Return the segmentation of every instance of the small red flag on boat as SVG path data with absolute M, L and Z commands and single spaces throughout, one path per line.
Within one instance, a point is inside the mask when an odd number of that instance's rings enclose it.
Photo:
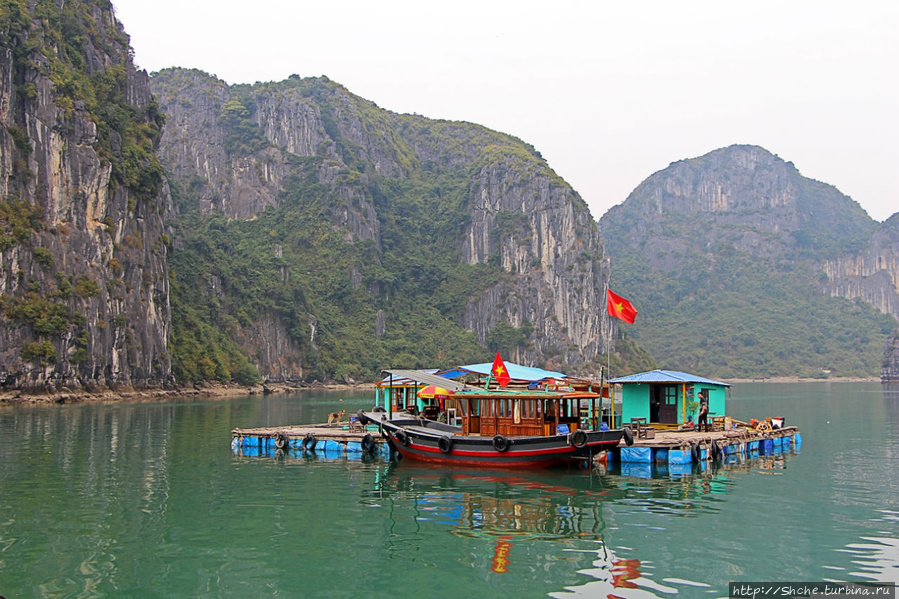
M 499 352 L 497 352 L 492 368 L 491 373 L 500 386 L 504 387 L 508 385 L 511 379 L 511 378 L 507 371 Z
M 635 318 L 638 312 L 628 300 L 608 290 L 607 291 L 607 310 L 609 315 L 620 319 L 630 324 L 634 324 Z

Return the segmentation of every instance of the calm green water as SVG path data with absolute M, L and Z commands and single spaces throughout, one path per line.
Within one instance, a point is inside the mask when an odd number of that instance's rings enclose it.
M 10 599 L 25 597 L 570 597 L 725 597 L 728 581 L 899 581 L 899 390 L 886 390 L 878 384 L 738 384 L 729 397 L 728 412 L 740 419 L 778 415 L 803 429 L 802 451 L 689 475 L 642 478 L 577 470 L 532 473 L 460 471 L 373 460 L 330 460 L 290 456 L 253 458 L 235 456 L 229 447 L 231 428 L 325 421 L 327 412 L 342 407 L 350 413 L 371 403 L 365 396 L 328 393 L 182 403 L 98 406 L 0 408 L 0 593 Z

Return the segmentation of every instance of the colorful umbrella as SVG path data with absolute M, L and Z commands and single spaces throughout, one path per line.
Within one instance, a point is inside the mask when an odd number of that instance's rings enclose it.
M 436 397 L 443 397 L 451 395 L 453 392 L 444 388 L 433 385 L 428 385 L 417 392 L 417 396 L 420 398 L 427 398 L 432 399 Z

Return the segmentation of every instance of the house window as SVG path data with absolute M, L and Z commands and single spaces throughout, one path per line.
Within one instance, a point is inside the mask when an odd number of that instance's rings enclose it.
M 667 405 L 676 405 L 678 400 L 678 388 L 674 386 L 667 386 L 664 390 L 664 403 Z

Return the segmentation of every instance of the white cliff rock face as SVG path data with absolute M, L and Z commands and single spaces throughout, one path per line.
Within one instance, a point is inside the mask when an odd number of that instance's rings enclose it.
M 223 106 L 237 98 L 225 82 L 198 71 L 172 69 L 161 74 L 153 80 L 154 88 L 167 119 L 160 147 L 160 157 L 175 179 L 196 184 L 201 214 L 220 209 L 230 219 L 251 219 L 268 206 L 276 205 L 287 178 L 296 172 L 295 158 L 313 158 L 320 161 L 318 180 L 344 199 L 344 206 L 334 206 L 332 214 L 334 227 L 347 228 L 353 238 L 379 240 L 378 224 L 373 206 L 356 185 L 348 185 L 339 178 L 343 164 L 337 154 L 334 141 L 325 130 L 325 124 L 317 103 L 301 94 L 299 89 L 275 92 L 260 91 L 253 96 L 253 120 L 264 140 L 257 152 L 229 154 L 226 149 L 227 132 L 221 118 Z M 370 140 L 358 126 L 358 119 L 349 107 L 337 116 L 341 133 L 347 136 L 360 135 L 359 144 Z M 380 172 L 392 172 L 395 168 L 375 154 L 373 158 Z
M 899 320 L 899 215 L 895 215 L 880 226 L 868 243 L 858 254 L 846 255 L 825 262 L 824 271 L 828 280 L 821 285 L 825 291 L 834 296 L 850 299 L 858 298 L 872 305 L 883 313 L 891 314 Z M 885 347 L 881 374 L 883 382 L 899 382 L 899 328 L 887 340 Z
M 17 45 L 24 42 L 24 33 L 0 57 L 0 197 L 34 210 L 28 235 L 1 246 L 0 289 L 6 318 L 0 319 L 0 385 L 27 388 L 158 385 L 171 382 L 171 362 L 168 350 L 170 319 L 164 219 L 170 211 L 168 190 L 161 178 L 155 194 L 140 193 L 113 180 L 113 164 L 98 148 L 107 142 L 114 161 L 122 157 L 123 139 L 114 128 L 105 143 L 101 138 L 96 118 L 80 100 L 63 99 L 48 75 L 50 62 L 41 50 L 33 50 L 24 61 L 16 58 Z M 152 101 L 146 73 L 134 71 L 126 46 L 118 38 L 109 40 L 101 53 L 91 41 L 84 44 L 85 67 L 94 74 L 113 67 L 120 72 L 124 98 L 134 111 L 150 122 Z M 122 31 L 110 11 L 92 7 L 89 15 L 101 31 Z M 32 40 L 48 38 L 37 19 L 27 31 Z M 8 219 L 0 232 L 7 233 L 14 227 Z
M 544 165 L 536 161 L 524 162 L 518 157 L 504 157 L 483 167 L 472 183 L 469 225 L 461 243 L 463 259 L 470 264 L 484 263 L 497 254 L 504 270 L 513 275 L 468 305 L 463 322 L 465 327 L 477 332 L 482 341 L 498 321 L 507 320 L 515 327 L 521 327 L 526 318 L 538 333 L 532 350 L 516 358 L 525 362 L 538 359 L 546 349 L 563 350 L 565 363 L 580 362 L 602 351 L 602 327 L 605 310 L 605 294 L 609 273 L 596 226 L 580 198 Z M 504 226 L 500 221 L 509 220 L 511 214 L 515 226 Z
M 899 319 L 899 226 L 888 221 L 872 236 L 868 245 L 858 255 L 849 255 L 825 262 L 824 269 L 828 279 L 825 287 L 831 295 L 851 299 L 860 298 L 874 306 L 882 312 L 892 314 Z

